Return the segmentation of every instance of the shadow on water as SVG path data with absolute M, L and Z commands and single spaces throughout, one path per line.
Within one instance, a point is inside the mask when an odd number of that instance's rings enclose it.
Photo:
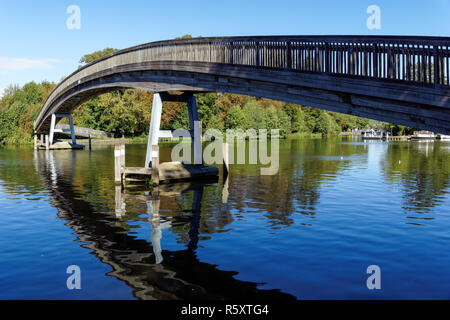
M 102 213 L 91 205 L 73 186 L 76 152 L 35 152 L 35 165 L 50 196 L 52 205 L 58 209 L 58 217 L 67 223 L 78 237 L 77 241 L 88 243 L 81 246 L 92 250 L 99 260 L 111 266 L 113 270 L 108 274 L 126 283 L 133 288 L 133 295 L 139 299 L 263 299 L 271 300 L 294 299 L 294 296 L 275 290 L 260 290 L 257 283 L 242 281 L 233 278 L 238 272 L 218 270 L 214 265 L 200 262 L 196 255 L 199 238 L 200 215 L 205 183 L 185 183 L 177 186 L 155 188 L 152 193 L 136 190 L 123 194 L 121 187 L 116 188 L 116 217 Z M 117 221 L 126 211 L 126 202 L 132 202 L 133 206 L 145 208 L 152 231 L 151 239 L 153 243 L 132 236 Z M 185 210 L 183 216 L 174 218 L 170 221 L 162 221 L 159 212 L 161 198 L 173 198 L 188 193 L 193 193 L 191 210 Z M 161 249 L 161 231 L 168 227 L 173 227 L 175 232 L 187 227 L 189 231 L 186 235 L 189 239 L 185 250 L 169 251 Z M 71 169 L 71 173 L 66 172 Z

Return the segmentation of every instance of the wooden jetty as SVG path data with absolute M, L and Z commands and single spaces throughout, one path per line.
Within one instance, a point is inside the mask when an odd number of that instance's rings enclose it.
M 159 161 L 159 146 L 155 144 L 152 148 L 152 160 L 150 168 L 138 167 L 126 167 L 125 162 L 125 145 L 115 145 L 114 156 L 115 154 L 115 179 L 116 183 L 124 185 L 128 182 L 145 182 L 152 181 L 154 185 L 179 181 L 214 177 L 218 176 L 219 170 L 217 167 L 183 163 L 179 162 L 167 162 L 160 164 Z

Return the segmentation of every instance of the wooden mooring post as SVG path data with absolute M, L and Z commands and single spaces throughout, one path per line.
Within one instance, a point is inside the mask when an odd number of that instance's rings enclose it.
M 114 153 L 115 163 L 115 182 L 118 183 L 122 183 L 123 177 L 123 171 L 125 167 L 125 147 L 124 143 L 119 145 L 115 145 Z
M 152 168 L 151 166 L 152 172 L 152 176 L 153 184 L 155 185 L 159 185 L 160 181 L 159 176 L 159 145 L 153 145 L 152 148 Z

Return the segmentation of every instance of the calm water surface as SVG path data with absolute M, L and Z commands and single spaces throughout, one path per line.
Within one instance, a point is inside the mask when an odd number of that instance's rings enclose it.
M 113 148 L 99 146 L 92 151 L 71 151 L 37 152 L 27 149 L 0 149 L 0 299 L 216 299 L 241 298 L 274 299 L 377 299 L 381 298 L 450 299 L 450 142 L 391 143 L 377 142 L 368 143 L 332 140 L 287 140 L 280 143 L 280 170 L 277 176 L 260 176 L 258 165 L 233 165 L 228 179 L 194 184 L 184 183 L 160 188 L 151 194 L 144 188 L 130 188 L 123 192 L 115 187 L 113 180 Z M 367 268 L 370 264 L 380 266 L 382 274 L 382 290 L 369 291 L 366 286 Z M 145 145 L 128 145 L 127 150 L 127 166 L 142 166 L 145 156 Z M 82 272 L 81 290 L 68 291 L 66 268 L 77 264 Z M 170 145 L 162 148 L 163 157 L 169 158 Z

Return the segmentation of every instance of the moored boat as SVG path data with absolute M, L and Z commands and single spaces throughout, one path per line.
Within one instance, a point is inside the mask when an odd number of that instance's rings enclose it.
M 423 130 L 421 131 L 415 131 L 412 137 L 411 136 L 411 140 L 435 140 L 436 138 L 436 137 L 435 133 L 428 131 Z

